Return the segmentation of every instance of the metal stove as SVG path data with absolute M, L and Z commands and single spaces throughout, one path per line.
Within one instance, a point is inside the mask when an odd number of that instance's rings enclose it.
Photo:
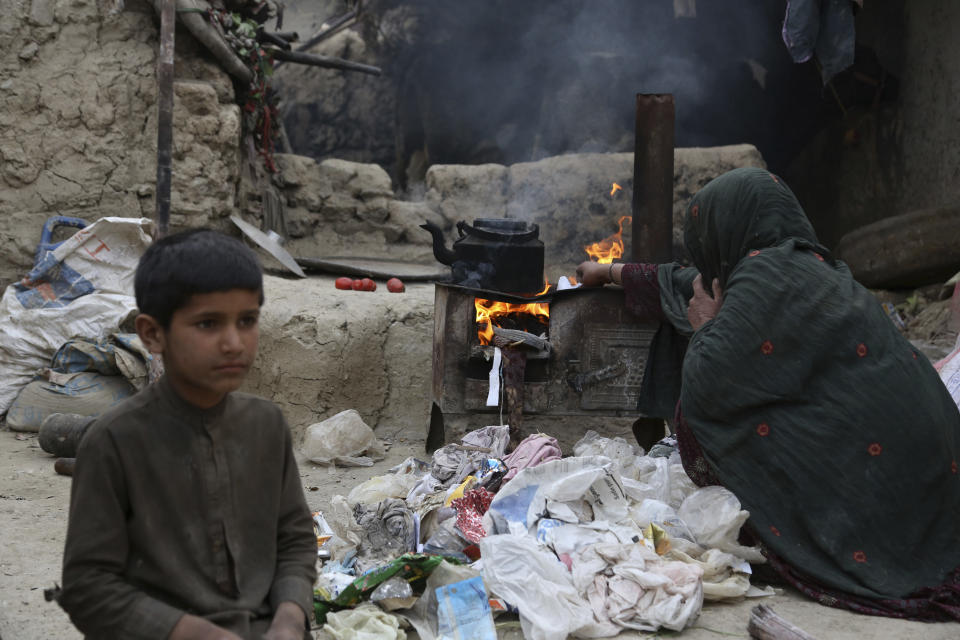
M 613 417 L 637 418 L 640 387 L 657 323 L 637 317 L 626 310 L 623 290 L 616 288 L 564 290 L 533 297 L 469 287 L 494 287 L 503 279 L 529 275 L 520 291 L 530 292 L 542 282 L 542 244 L 537 245 L 536 229 L 500 227 L 508 223 L 484 219 L 487 236 L 480 226 L 461 228 L 455 251 L 443 248 L 438 229 L 425 228 L 434 234 L 434 249 L 439 261 L 453 266 L 454 279 L 458 279 L 456 264 L 494 262 L 496 277 L 465 286 L 436 284 L 433 353 L 432 411 L 426 449 L 433 450 L 470 429 L 489 424 L 511 423 L 511 440 L 517 435 L 514 430 L 526 419 L 540 424 L 572 419 L 580 433 Z M 633 197 L 632 249 L 635 261 L 668 262 L 672 259 L 673 158 L 674 103 L 671 95 L 636 95 L 636 134 Z M 514 364 L 512 381 L 503 369 L 506 393 L 498 408 L 487 406 L 494 347 L 480 344 L 476 319 L 475 298 L 514 303 L 549 302 L 549 321 L 544 329 L 550 348 L 541 350 L 512 346 L 507 348 Z M 507 265 L 499 264 L 508 253 L 496 247 L 526 252 Z M 528 274 L 517 273 L 521 261 L 524 267 L 539 266 Z M 633 425 L 639 440 L 638 426 L 645 419 L 641 416 Z M 516 239 L 503 234 L 521 234 Z

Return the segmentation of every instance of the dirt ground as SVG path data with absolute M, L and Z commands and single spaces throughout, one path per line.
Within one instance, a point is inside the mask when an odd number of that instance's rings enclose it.
M 35 434 L 20 434 L 5 430 L 0 432 L 0 544 L 0 639 L 5 640 L 72 640 L 81 638 L 58 605 L 44 601 L 44 590 L 60 581 L 60 566 L 68 513 L 70 478 L 57 475 L 53 468 L 53 458 L 40 449 Z M 789 589 L 775 596 L 727 604 L 706 604 L 694 626 L 678 634 L 670 632 L 655 634 L 623 633 L 620 638 L 680 637 L 692 640 L 715 640 L 719 638 L 749 638 L 746 630 L 751 608 L 762 601 L 780 615 L 820 640 L 869 640 L 923 638 L 931 640 L 946 640 L 960 638 L 960 623 L 929 624 L 863 616 L 824 607 Z M 386 470 L 410 456 L 424 456 L 424 434 L 400 430 L 391 432 L 381 427 L 377 436 L 391 443 L 386 459 L 368 468 L 328 468 L 301 461 L 301 478 L 311 509 L 327 510 L 332 495 L 345 494 L 355 485 Z M 517 619 L 500 617 L 497 622 L 500 638 L 521 638 Z

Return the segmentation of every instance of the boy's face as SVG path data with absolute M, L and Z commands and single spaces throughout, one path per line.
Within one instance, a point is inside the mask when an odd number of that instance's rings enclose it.
M 197 407 L 208 408 L 217 404 L 226 394 L 239 388 L 256 354 L 259 334 L 258 327 L 260 292 L 243 289 L 234 289 L 222 292 L 194 294 L 185 305 L 174 312 L 169 327 L 165 329 L 151 316 L 142 314 L 136 318 L 137 333 L 151 352 L 162 354 L 166 375 L 180 396 Z

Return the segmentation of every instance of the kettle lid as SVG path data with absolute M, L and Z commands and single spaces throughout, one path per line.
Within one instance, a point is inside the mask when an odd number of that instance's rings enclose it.
M 522 220 L 502 218 L 476 218 L 472 227 L 463 221 L 456 223 L 461 236 L 472 235 L 488 240 L 515 243 L 524 242 L 537 239 L 539 234 L 539 226 Z

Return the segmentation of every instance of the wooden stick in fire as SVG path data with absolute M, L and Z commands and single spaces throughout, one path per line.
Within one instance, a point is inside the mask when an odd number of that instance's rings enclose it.
M 543 336 L 537 336 L 531 333 L 519 330 L 509 329 L 493 326 L 494 335 L 509 341 L 509 346 L 514 346 L 522 344 L 541 351 L 549 352 L 551 347 L 549 341 Z

